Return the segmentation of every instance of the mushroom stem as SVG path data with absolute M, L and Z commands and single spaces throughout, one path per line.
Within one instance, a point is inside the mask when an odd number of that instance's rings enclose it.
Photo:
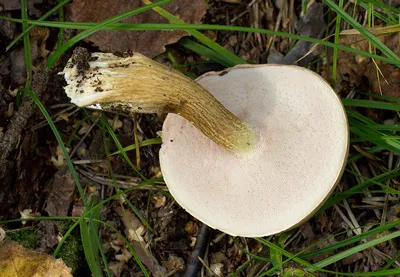
M 251 126 L 234 115 L 229 111 L 212 95 L 205 89 L 191 79 L 176 71 L 137 53 L 122 57 L 116 56 L 112 54 L 98 53 L 89 54 L 82 50 L 74 52 L 63 72 L 68 84 L 65 88 L 67 95 L 71 98 L 71 102 L 79 106 L 93 106 L 106 111 L 114 111 L 128 113 L 176 113 L 185 118 L 212 140 L 226 149 L 234 151 L 243 151 L 253 148 L 256 142 L 256 135 Z

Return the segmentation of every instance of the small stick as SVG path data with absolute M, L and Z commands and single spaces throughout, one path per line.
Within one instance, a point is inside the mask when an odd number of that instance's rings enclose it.
M 209 236 L 211 233 L 211 228 L 206 225 L 207 224 L 202 224 L 200 228 L 196 243 L 194 248 L 188 260 L 187 267 L 185 273 L 184 272 L 183 277 L 196 277 L 199 267 L 199 257 L 201 258 L 204 254 L 207 247 L 207 245 L 209 241 Z

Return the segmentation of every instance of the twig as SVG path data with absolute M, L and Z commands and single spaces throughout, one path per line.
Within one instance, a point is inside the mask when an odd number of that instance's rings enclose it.
M 95 127 L 99 120 L 99 118 L 97 118 L 89 128 L 85 134 L 80 140 L 76 146 L 71 153 L 70 156 L 71 157 L 73 156 L 82 144 L 86 137 L 90 134 L 91 130 Z
M 209 236 L 211 232 L 211 229 L 206 224 L 202 224 L 199 231 L 197 238 L 196 244 L 188 260 L 187 267 L 185 273 L 184 272 L 183 277 L 196 277 L 197 275 L 198 270 L 199 266 L 199 258 L 201 258 L 204 254 L 209 240 Z
M 15 150 L 18 144 L 21 140 L 21 134 L 36 110 L 36 106 L 31 98 L 25 98 L 20 108 L 14 115 L 10 123 L 8 124 L 7 129 L 0 143 L 0 184 L 4 186 L 4 189 L 8 187 L 8 182 L 11 181 L 12 171 L 15 163 L 14 158 L 10 157 L 11 153 Z M 49 77 L 49 71 L 46 69 L 38 69 L 33 76 L 32 91 L 37 94 L 39 100 L 46 89 Z
M 77 168 L 77 171 L 89 179 L 100 184 L 110 186 L 114 186 L 113 180 L 103 177 L 97 175 L 93 173 Z M 119 186 L 121 188 L 125 188 L 123 189 L 129 188 L 135 186 L 139 184 L 141 180 L 138 178 L 133 178 L 132 177 L 133 181 L 123 181 L 115 180 L 115 181 Z M 156 188 L 150 185 L 146 185 L 148 186 L 142 186 L 137 189 L 148 190 L 156 190 Z M 158 185 L 157 188 L 168 192 L 168 188 L 166 186 L 162 186 Z
M 80 108 L 76 108 L 76 106 L 70 105 L 68 107 L 51 116 L 51 119 L 52 117 L 54 123 L 58 122 L 64 119 L 60 118 L 62 117 L 58 117 L 61 115 L 74 108 L 75 108 L 74 111 L 73 111 L 66 116 L 68 117 L 77 112 L 80 111 Z M 34 131 L 40 128 L 47 126 L 48 124 L 47 120 L 44 120 L 35 125 L 36 126 L 31 127 L 31 131 Z

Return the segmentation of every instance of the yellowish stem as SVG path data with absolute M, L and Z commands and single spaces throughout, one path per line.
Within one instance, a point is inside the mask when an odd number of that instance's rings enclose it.
M 193 80 L 174 70 L 156 62 L 138 53 L 123 57 L 119 57 L 111 54 L 97 53 L 90 55 L 83 53 L 75 53 L 68 63 L 64 71 L 68 85 L 65 89 L 72 102 L 79 106 L 98 105 L 102 110 L 122 112 L 131 114 L 138 113 L 177 113 L 185 118 L 212 140 L 226 149 L 234 151 L 243 151 L 252 148 L 256 142 L 256 135 L 251 127 L 226 109 L 215 97 Z

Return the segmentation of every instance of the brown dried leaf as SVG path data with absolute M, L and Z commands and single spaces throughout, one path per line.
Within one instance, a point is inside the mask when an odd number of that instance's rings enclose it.
M 364 57 L 345 51 L 339 51 L 338 62 L 338 77 L 337 77 L 339 81 L 348 81 L 351 87 L 355 87 L 361 84 L 364 75 L 368 76 L 367 67 L 371 61 L 369 58 Z M 362 35 L 353 34 L 349 35 L 342 35 L 340 38 L 339 43 L 362 51 L 369 52 L 369 42 Z M 398 55 L 400 54 L 399 50 L 398 35 L 396 34 L 389 34 L 387 35 L 383 35 L 378 37 L 384 44 Z M 375 78 L 376 80 L 376 73 Z
M 20 1 L 18 0 L 0 0 L 0 10 L 4 11 L 19 10 L 20 10 L 21 6 L 20 5 Z M 35 16 L 39 16 L 42 14 L 41 13 L 35 6 L 38 4 L 40 4 L 44 1 L 42 0 L 29 0 L 31 1 L 27 1 L 29 15 Z
M 51 190 L 48 197 L 46 201 L 46 205 L 45 209 L 47 213 L 51 216 L 63 216 L 67 215 L 70 207 L 72 195 L 75 189 L 75 184 L 72 178 L 72 175 L 69 170 L 67 166 L 65 166 L 57 172 L 54 177 Z
M 26 249 L 14 242 L 8 241 L 0 243 L 0 276 L 5 277 L 72 277 L 71 269 L 65 265 L 62 259 L 55 259 L 49 255 Z
M 163 261 L 163 265 L 167 268 L 168 272 L 175 271 L 183 270 L 185 262 L 184 261 L 182 258 L 177 256 L 173 254 L 170 254 L 167 261 Z
M 165 51 L 165 45 L 177 42 L 183 36 L 188 34 L 183 31 L 100 31 L 86 38 L 90 41 L 99 46 L 102 51 L 109 52 L 125 52 L 129 50 L 135 52 L 139 52 L 149 57 L 153 57 Z M 77 22 L 99 22 L 114 16 L 139 7 L 144 5 L 140 0 L 119 0 L 117 5 L 114 0 L 106 0 L 102 1 L 94 0 L 83 0 L 79 1 L 73 1 L 71 5 L 71 20 Z M 197 24 L 201 23 L 201 19 L 205 13 L 207 6 L 204 0 L 177 0 L 161 7 L 170 12 L 185 22 Z M 135 15 L 120 22 L 124 23 L 167 23 L 169 22 L 154 11 L 151 10 L 137 15 Z
M 119 207 L 115 209 L 117 213 L 121 216 L 125 227 L 125 233 L 138 256 L 143 263 L 152 272 L 153 276 L 161 276 L 162 269 L 157 260 L 150 252 L 147 248 L 144 242 L 143 238 L 140 234 L 144 227 L 134 213 L 133 213 L 128 210 L 123 209 Z
M 391 97 L 395 97 L 400 98 L 400 68 L 386 63 L 378 63 L 378 69 L 374 63 L 370 63 L 367 67 L 366 73 L 365 74 L 369 81 L 370 90 L 376 94 L 380 94 Z
M 109 267 L 110 271 L 115 275 L 113 276 L 120 277 L 123 269 L 125 265 L 125 263 L 123 262 L 111 262 L 109 263 Z

